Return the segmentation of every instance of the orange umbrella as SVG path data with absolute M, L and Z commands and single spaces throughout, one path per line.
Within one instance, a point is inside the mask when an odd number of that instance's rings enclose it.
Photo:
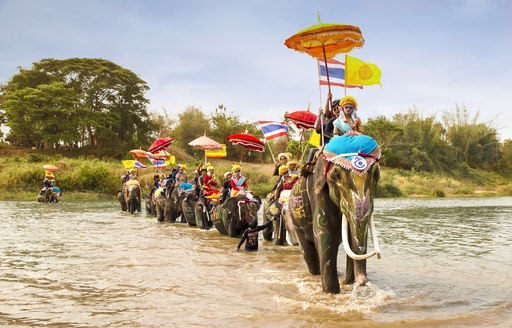
M 152 155 L 156 158 L 158 158 L 163 159 L 161 158 L 169 159 L 171 155 L 170 153 L 164 150 L 161 150 L 157 152 Z
M 48 165 L 44 165 L 43 168 L 48 171 L 50 172 L 54 172 L 54 171 L 58 170 L 58 167 L 57 167 L 53 165 L 47 164 Z
M 330 86 L 329 75 L 327 65 L 327 59 L 331 59 L 338 54 L 348 52 L 355 48 L 363 47 L 364 41 L 361 31 L 358 27 L 349 25 L 321 23 L 319 16 L 317 24 L 302 30 L 290 37 L 285 41 L 285 45 L 289 48 L 301 52 L 305 52 L 315 58 L 324 60 L 326 68 L 326 73 L 329 91 L 330 93 Z
M 146 153 L 147 152 L 141 149 L 132 149 L 134 150 L 130 150 L 129 153 L 132 154 L 133 158 L 138 159 L 145 159 L 147 158 Z

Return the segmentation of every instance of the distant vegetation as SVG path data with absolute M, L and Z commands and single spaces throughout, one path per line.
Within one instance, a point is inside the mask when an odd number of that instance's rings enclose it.
M 226 143 L 228 156 L 223 169 L 227 169 L 230 161 L 238 161 L 273 164 L 269 150 L 260 153 L 232 145 L 225 139 L 229 134 L 247 132 L 261 138 L 262 134 L 255 122 L 242 121 L 236 111 L 231 111 L 221 104 L 207 115 L 201 108 L 193 106 L 178 111 L 155 113 L 148 110 L 149 100 L 144 96 L 150 87 L 133 72 L 107 60 L 84 58 L 73 58 L 64 60 L 44 59 L 27 69 L 22 68 L 4 84 L 0 84 L 0 123 L 10 128 L 8 134 L 2 137 L 6 142 L 0 144 L 0 150 L 16 147 L 29 156 L 2 162 L 0 187 L 33 185 L 40 182 L 40 165 L 44 160 L 65 166 L 59 179 L 73 190 L 92 190 L 111 193 L 118 187 L 118 176 L 123 170 L 118 160 L 130 158 L 128 151 L 135 148 L 147 149 L 155 138 L 172 136 L 175 140 L 170 149 L 179 161 L 196 164 L 203 155 L 203 151 L 189 147 L 190 141 L 204 134 L 222 143 Z M 497 185 L 512 178 L 512 139 L 500 141 L 494 122 L 480 122 L 478 113 L 473 114 L 464 106 L 456 106 L 450 111 L 442 111 L 439 121 L 435 115 L 425 115 L 415 108 L 393 116 L 363 117 L 363 131 L 378 141 L 383 151 L 381 162 L 384 171 L 393 172 L 394 179 L 383 177 L 379 192 L 381 196 L 394 197 L 418 194 L 436 197 L 471 194 L 471 188 L 455 187 L 447 191 L 434 185 L 425 190 L 421 190 L 428 181 L 419 179 L 417 186 L 400 182 L 399 176 L 413 175 L 417 177 L 426 176 L 455 181 L 470 181 L 476 184 Z M 274 154 L 289 150 L 295 157 L 307 151 L 307 144 L 311 131 L 306 131 L 300 144 L 295 138 L 281 138 L 272 140 L 270 144 Z M 258 175 L 260 171 L 249 172 L 264 192 L 272 182 Z M 292 135 L 297 136 L 300 132 L 290 123 Z M 8 165 L 16 162 L 16 167 L 6 171 Z M 36 156 L 54 156 L 43 160 Z M 501 191 L 506 194 L 506 187 Z

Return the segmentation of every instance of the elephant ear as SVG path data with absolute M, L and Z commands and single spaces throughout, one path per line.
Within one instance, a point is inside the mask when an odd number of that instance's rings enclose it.
M 237 204 L 237 199 L 236 197 L 232 197 L 230 198 L 229 198 L 222 204 L 223 208 L 227 209 L 229 212 L 233 212 L 236 210 Z
M 326 162 L 322 156 L 320 156 L 314 169 L 314 190 L 315 194 L 316 194 L 320 193 L 325 186 L 327 182 L 326 176 L 327 174 L 326 170 L 328 169 L 327 164 L 331 164 Z
M 262 202 L 260 197 L 255 195 L 254 197 L 253 195 L 254 199 L 255 200 L 256 200 L 258 204 L 258 210 L 260 206 L 261 206 Z

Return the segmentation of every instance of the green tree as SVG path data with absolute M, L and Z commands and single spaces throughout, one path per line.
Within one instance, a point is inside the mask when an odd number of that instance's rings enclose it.
M 455 155 L 459 161 L 468 165 L 473 168 L 489 168 L 496 162 L 497 158 L 498 139 L 496 129 L 489 124 L 478 123 L 479 111 L 472 117 L 469 111 L 466 107 L 457 105 L 451 112 L 444 112 L 442 118 L 447 131 L 446 136 L 447 141 L 455 151 Z
M 63 143 L 78 147 L 91 146 L 96 148 L 107 147 L 119 149 L 148 143 L 149 134 L 154 127 L 146 108 L 149 102 L 143 94 L 150 88 L 136 74 L 107 60 L 90 58 L 73 58 L 64 60 L 46 59 L 34 63 L 31 69 L 22 69 L 10 79 L 8 83 L 0 88 L 0 105 L 5 111 L 10 132 L 10 140 L 15 144 L 33 145 L 42 142 L 50 146 Z M 59 121 L 51 123 L 40 122 L 41 119 L 55 119 Z M 46 109 L 51 112 L 50 117 L 40 114 Z M 23 131 L 29 126 L 35 126 L 29 131 Z M 53 101 L 49 98 L 52 94 L 57 96 Z M 53 125 L 67 125 L 64 127 L 50 127 Z M 79 137 L 68 137 L 71 132 Z M 62 130 L 67 132 L 56 136 Z
M 189 153 L 193 153 L 196 157 L 205 152 L 195 149 L 187 144 L 197 138 L 206 134 L 207 136 L 211 137 L 210 133 L 211 127 L 208 119 L 202 110 L 196 107 L 190 106 L 181 113 L 177 115 L 178 119 L 177 124 L 172 134 L 175 139 L 176 144 Z

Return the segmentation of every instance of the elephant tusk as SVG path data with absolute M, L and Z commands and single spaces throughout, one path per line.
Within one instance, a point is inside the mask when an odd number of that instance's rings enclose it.
M 377 249 L 369 253 L 362 255 L 358 255 L 353 252 L 350 247 L 348 239 L 348 221 L 345 216 L 346 215 L 343 215 L 342 220 L 342 243 L 345 251 L 347 255 L 351 258 L 355 260 L 364 260 L 378 254 L 378 258 L 380 255 L 380 250 L 378 253 Z M 374 235 L 372 232 L 372 239 Z
M 370 218 L 370 230 L 375 251 L 377 252 L 376 254 L 378 259 L 381 259 L 381 253 L 379 244 L 378 239 L 377 230 L 376 230 L 373 218 L 373 214 Z

